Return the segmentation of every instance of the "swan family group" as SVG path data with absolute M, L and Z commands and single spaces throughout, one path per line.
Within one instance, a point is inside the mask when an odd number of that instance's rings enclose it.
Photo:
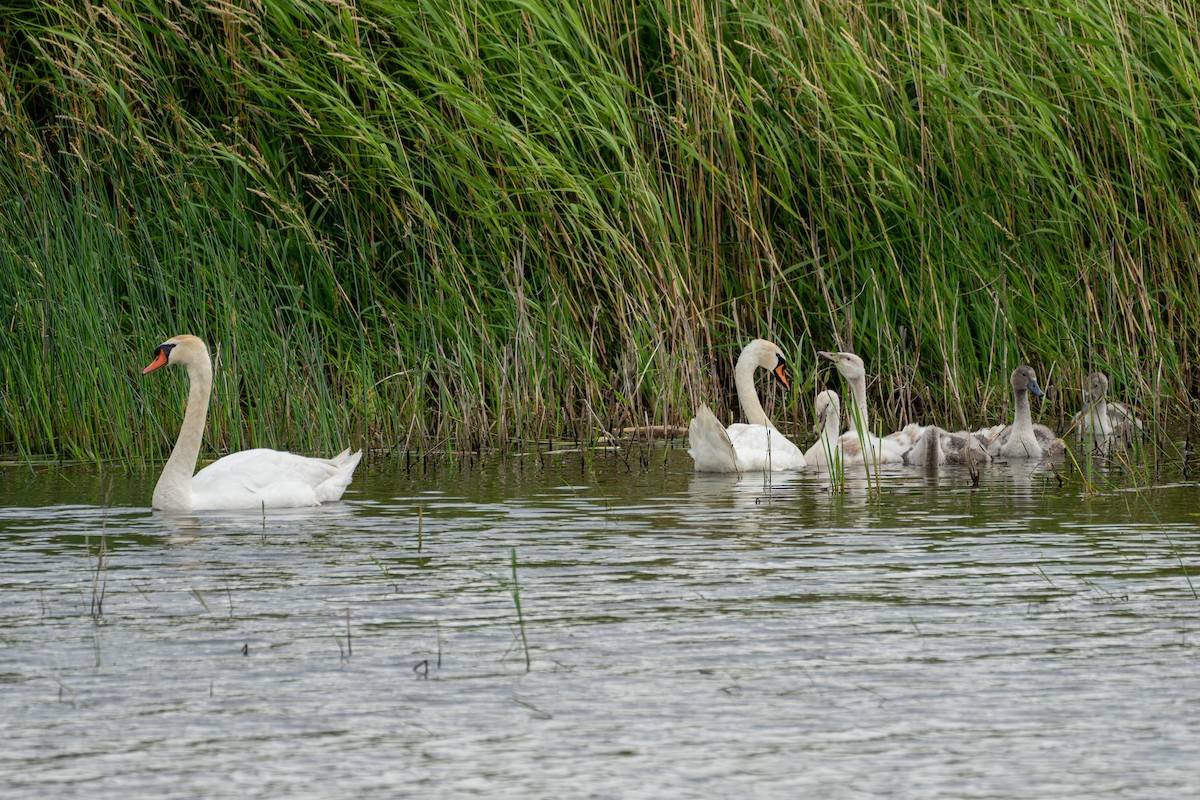
M 749 423 L 723 427 L 708 407 L 701 407 L 689 427 L 690 452 L 698 471 L 729 472 L 792 470 L 828 464 L 905 464 L 982 463 L 996 457 L 1037 458 L 1062 452 L 1063 444 L 1049 428 L 1031 423 L 1028 394 L 1043 395 L 1030 366 L 1019 366 L 1012 374 L 1016 413 L 1014 424 L 952 434 L 935 426 L 912 425 L 883 437 L 872 434 L 867 414 L 865 368 L 861 359 L 852 353 L 819 353 L 834 363 L 851 386 L 851 430 L 839 434 L 841 410 L 837 393 L 823 390 L 816 399 L 818 441 L 805 453 L 774 427 L 766 415 L 753 384 L 757 368 L 769 369 L 785 387 L 789 386 L 784 355 L 777 345 L 759 338 L 745 347 L 736 365 L 735 378 L 739 401 Z M 190 382 L 187 406 L 179 436 L 153 493 L 153 508 L 170 511 L 261 509 L 311 506 L 339 499 L 351 481 L 362 454 L 348 449 L 329 460 L 262 448 L 232 453 L 195 472 L 212 390 L 212 363 L 205 342 L 192 335 L 179 335 L 159 344 L 143 375 L 170 364 L 185 367 Z M 1137 422 L 1124 406 L 1105 404 L 1107 380 L 1098 373 L 1089 377 L 1089 402 L 1076 427 L 1099 436 L 1110 436 Z
M 1049 427 L 1032 423 L 1029 395 L 1044 396 L 1032 367 L 1021 364 L 1011 374 L 1015 413 L 1014 421 L 970 431 L 951 432 L 934 425 L 909 424 L 897 432 L 882 436 L 872 433 L 866 399 L 866 372 L 863 360 L 853 353 L 819 351 L 818 355 L 834 364 L 850 387 L 849 430 L 841 432 L 841 404 L 837 393 L 827 389 L 817 394 L 814 406 L 818 439 L 806 452 L 777 430 L 767 417 L 753 383 L 756 369 L 768 369 L 785 388 L 790 388 L 784 354 L 776 344 L 758 338 L 744 348 L 735 367 L 735 386 L 746 422 L 723 427 L 707 406 L 700 406 L 689 427 L 689 451 L 698 472 L 732 472 L 783 471 L 834 465 L 904 464 L 931 467 L 943 464 L 983 465 L 994 459 L 1044 459 L 1063 454 L 1064 444 Z M 1095 372 L 1087 379 L 1087 401 L 1072 425 L 1080 437 L 1106 441 L 1128 436 L 1143 426 L 1124 405 L 1106 402 L 1107 377 Z

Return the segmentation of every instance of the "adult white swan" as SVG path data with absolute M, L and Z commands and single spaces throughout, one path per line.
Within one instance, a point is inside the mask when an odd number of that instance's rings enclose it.
M 996 426 L 979 430 L 977 434 L 988 440 L 988 453 L 993 457 L 1040 459 L 1044 456 L 1060 456 L 1065 450 L 1065 444 L 1046 426 L 1033 424 L 1031 418 L 1029 395 L 1044 396 L 1031 366 L 1022 365 L 1013 370 L 1010 379 L 1014 394 L 1014 423 L 1009 426 Z
M 229 510 L 312 506 L 339 499 L 350 482 L 362 451 L 351 454 L 348 449 L 332 459 L 311 458 L 264 448 L 242 451 L 223 457 L 193 475 L 201 445 L 211 393 L 213 367 L 204 341 L 192 335 L 180 335 L 167 340 L 156 348 L 153 361 L 141 373 L 146 374 L 167 365 L 180 365 L 186 368 L 190 383 L 187 407 L 178 438 L 153 493 L 153 508 L 170 511 Z
M 769 370 L 785 388 L 790 388 L 783 352 L 776 344 L 757 338 L 744 347 L 735 367 L 735 382 L 740 406 L 748 424 L 737 423 L 725 429 L 706 405 L 700 405 L 689 427 L 689 451 L 697 472 L 731 472 L 784 471 L 802 469 L 806 464 L 803 452 L 774 427 L 765 413 L 754 384 L 754 374 L 758 368 Z
M 854 353 L 818 351 L 818 355 L 833 362 L 843 377 L 850 384 L 852 397 L 849 411 L 852 428 L 839 438 L 846 465 L 866 463 L 870 465 L 903 462 L 904 453 L 910 448 L 909 438 L 919 438 L 920 425 L 911 432 L 907 427 L 903 433 L 904 441 L 894 438 L 880 438 L 870 432 L 866 395 L 865 365 L 861 358 Z

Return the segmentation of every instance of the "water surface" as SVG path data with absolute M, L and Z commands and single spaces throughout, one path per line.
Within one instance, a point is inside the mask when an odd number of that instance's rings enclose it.
M 921 798 L 1178 797 L 1194 793 L 1200 744 L 1196 598 L 1189 575 L 1200 573 L 1197 485 L 1184 479 L 1109 476 L 1093 494 L 1079 480 L 1014 464 L 989 467 L 975 488 L 964 473 L 943 469 L 936 481 L 910 469 L 885 471 L 873 495 L 860 479 L 838 497 L 816 473 L 740 480 L 695 475 L 680 450 L 650 450 L 620 455 L 538 454 L 500 460 L 381 461 L 361 469 L 344 501 L 319 509 L 163 516 L 146 508 L 156 475 L 113 470 L 0 468 L 0 792 L 4 797 L 181 798 L 216 796 L 354 798 L 414 796 L 563 797 L 917 797 Z M 531 668 L 527 671 L 513 588 L 513 552 Z

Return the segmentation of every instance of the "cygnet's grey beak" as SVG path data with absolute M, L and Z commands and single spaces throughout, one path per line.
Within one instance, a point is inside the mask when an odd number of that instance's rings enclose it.
M 1036 380 L 1031 378 L 1028 382 L 1027 385 L 1028 390 L 1037 397 L 1044 397 L 1044 393 Z

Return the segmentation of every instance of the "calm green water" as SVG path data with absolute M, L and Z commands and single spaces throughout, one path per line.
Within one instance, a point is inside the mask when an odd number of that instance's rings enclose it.
M 1016 466 L 992 465 L 973 489 L 964 474 L 944 469 L 936 483 L 909 469 L 884 472 L 878 502 L 857 486 L 835 499 L 815 473 L 744 481 L 694 475 L 683 451 L 650 450 L 629 457 L 546 455 L 495 463 L 367 464 L 342 503 L 315 510 L 171 517 L 146 508 L 155 475 L 7 467 L 0 472 L 0 791 L 3 797 L 246 797 L 387 798 L 410 796 L 564 797 L 997 798 L 1195 796 L 1200 743 L 1199 604 L 1184 570 L 1200 578 L 1200 491 L 1189 481 L 1134 492 L 1119 476 L 1104 494 L 1084 498 L 1079 484 Z M 513 547 L 532 666 L 527 674 L 510 584 Z

